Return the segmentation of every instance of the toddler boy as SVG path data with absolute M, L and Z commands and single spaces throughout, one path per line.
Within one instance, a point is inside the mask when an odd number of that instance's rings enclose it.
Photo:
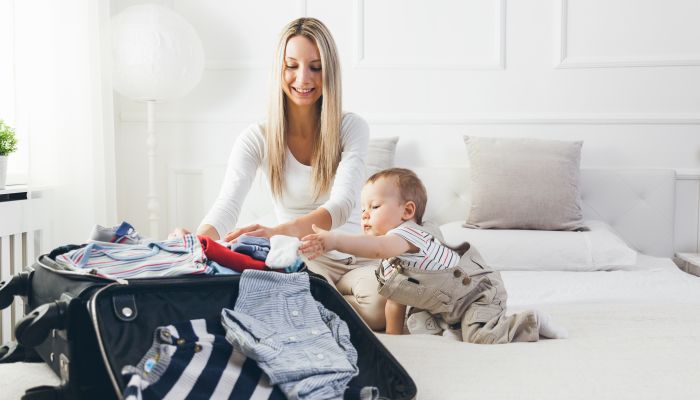
M 380 285 L 379 293 L 387 298 L 385 313 L 387 334 L 402 334 L 407 305 L 424 311 L 412 314 L 408 321 L 409 331 L 437 333 L 448 327 L 460 328 L 456 336 L 466 342 L 479 343 L 506 343 L 516 341 L 537 341 L 540 335 L 551 338 L 564 338 L 568 335 L 565 329 L 554 324 L 546 313 L 529 311 L 507 316 L 505 310 L 507 295 L 499 272 L 489 269 L 477 251 L 466 243 L 454 250 L 442 244 L 440 230 L 421 225 L 428 197 L 425 188 L 416 174 L 407 169 L 393 168 L 376 173 L 367 180 L 361 195 L 363 235 L 351 235 L 322 230 L 313 225 L 314 233 L 303 238 L 299 251 L 310 259 L 329 251 L 336 250 L 361 257 L 381 259 L 376 275 Z

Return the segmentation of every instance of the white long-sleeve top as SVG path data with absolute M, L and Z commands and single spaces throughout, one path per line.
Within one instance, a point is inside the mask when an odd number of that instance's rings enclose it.
M 340 136 L 341 144 L 341 158 L 330 191 L 313 200 L 312 167 L 299 163 L 287 147 L 284 170 L 282 197 L 278 199 L 273 198 L 274 210 L 279 223 L 285 223 L 322 207 L 330 213 L 332 221 L 332 228 L 349 233 L 360 233 L 360 209 L 359 204 L 360 192 L 365 180 L 365 164 L 369 139 L 369 126 L 361 117 L 352 113 L 345 113 L 342 119 Z M 252 124 L 236 140 L 230 155 L 224 180 L 219 194 L 214 204 L 201 223 L 213 226 L 221 238 L 234 229 L 244 200 L 255 177 L 258 168 L 262 168 L 268 183 L 268 171 L 266 154 L 264 124 Z

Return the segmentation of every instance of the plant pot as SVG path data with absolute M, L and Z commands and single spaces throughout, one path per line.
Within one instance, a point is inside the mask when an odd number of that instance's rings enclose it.
M 0 156 L 0 190 L 6 189 L 5 188 L 5 186 L 7 174 L 7 156 Z

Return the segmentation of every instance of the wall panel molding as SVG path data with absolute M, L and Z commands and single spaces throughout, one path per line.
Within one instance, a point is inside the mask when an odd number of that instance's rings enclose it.
M 205 59 L 205 69 L 208 70 L 220 71 L 237 70 L 257 70 L 266 69 L 270 66 L 263 62 L 257 61 L 242 60 L 233 58 L 225 58 L 221 59 Z M 308 0 L 296 0 L 297 4 L 297 12 L 299 16 L 307 17 L 308 13 Z M 171 8 L 176 9 L 174 2 L 176 0 L 168 0 Z
M 177 226 L 187 226 L 186 222 L 192 221 L 196 220 L 202 216 L 202 210 L 192 208 L 193 203 L 201 205 L 202 198 L 201 191 L 203 176 L 203 171 L 201 167 L 170 167 L 168 170 L 168 186 L 166 203 L 167 207 L 166 219 L 165 224 L 170 227 Z M 182 193 L 188 193 L 185 198 Z M 189 226 L 194 229 L 197 226 Z
M 557 50 L 558 53 L 555 59 L 555 66 L 562 69 L 607 68 L 655 67 L 698 66 L 700 66 L 700 54 L 692 57 L 684 56 L 642 57 L 574 57 L 569 56 L 568 42 L 569 32 L 568 33 L 569 5 L 569 0 L 559 0 L 559 6 L 556 21 L 558 25 Z
M 700 125 L 700 113 L 682 114 L 604 114 L 582 113 L 552 113 L 500 114 L 409 114 L 388 113 L 384 114 L 361 114 L 370 124 L 381 125 Z M 156 123 L 224 124 L 246 124 L 261 120 L 265 116 L 237 115 L 218 115 L 191 113 L 156 113 Z M 120 122 L 131 123 L 146 123 L 146 113 L 132 112 L 120 112 L 119 117 Z
M 365 41 L 366 37 L 365 26 L 365 0 L 355 0 L 353 16 L 355 23 L 355 39 L 353 68 L 360 69 L 368 69 L 431 70 L 494 70 L 505 69 L 506 65 L 506 0 L 497 0 L 499 5 L 498 20 L 495 24 L 498 50 L 498 55 L 496 60 L 485 60 L 484 62 L 472 63 L 384 63 L 367 61 L 365 57 Z

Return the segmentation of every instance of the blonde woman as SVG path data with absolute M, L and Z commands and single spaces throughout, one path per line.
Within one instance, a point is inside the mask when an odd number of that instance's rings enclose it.
M 197 230 L 197 234 L 230 241 L 243 234 L 268 237 L 279 234 L 301 238 L 313 232 L 312 225 L 348 233 L 360 233 L 359 195 L 364 182 L 369 129 L 365 121 L 357 115 L 342 112 L 340 66 L 334 41 L 329 31 L 321 21 L 313 18 L 300 18 L 289 23 L 283 30 L 276 50 L 272 74 L 270 99 L 266 124 L 253 124 L 239 136 L 229 158 L 225 180 L 217 199 Z M 359 260 L 346 254 L 331 252 L 306 263 L 309 269 L 322 275 L 338 289 L 374 331 L 384 329 L 384 299 L 378 295 L 373 269 L 377 261 Z M 275 212 L 279 225 L 272 227 L 252 225 L 234 229 L 241 206 L 258 168 L 262 168 L 272 192 Z

